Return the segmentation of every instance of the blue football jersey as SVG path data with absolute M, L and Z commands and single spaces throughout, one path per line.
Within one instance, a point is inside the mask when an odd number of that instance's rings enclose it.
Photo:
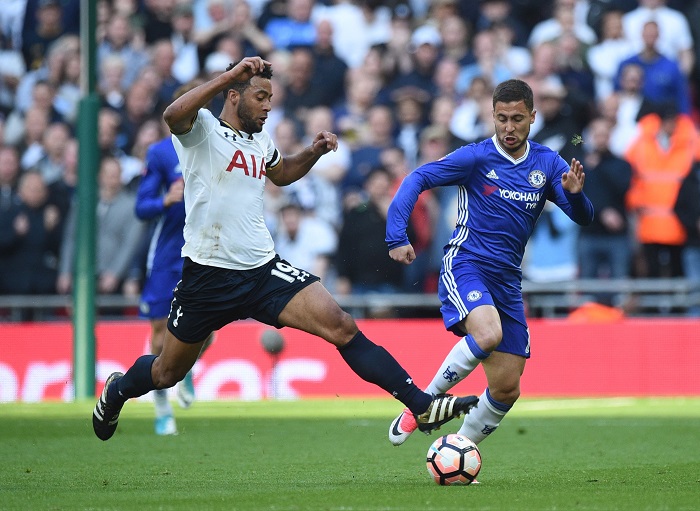
M 590 223 L 593 217 L 593 206 L 584 193 L 570 194 L 561 186 L 561 175 L 569 169 L 569 164 L 555 152 L 544 146 L 528 140 L 525 155 L 516 160 L 499 147 L 494 136 L 479 143 L 463 146 L 439 160 L 421 166 L 404 179 L 389 208 L 386 240 L 390 249 L 409 244 L 406 229 L 409 216 L 420 193 L 431 188 L 454 185 L 458 187 L 458 215 L 456 227 L 447 245 L 457 246 L 468 255 L 468 259 L 479 263 L 482 268 L 497 271 L 513 271 L 519 274 L 526 243 L 547 200 L 554 202 L 574 221 L 582 225 Z
M 173 204 L 167 208 L 163 205 L 163 198 L 172 183 L 182 179 L 179 160 L 170 137 L 150 145 L 146 157 L 146 172 L 142 179 L 138 190 L 136 204 L 136 215 L 143 220 L 158 218 L 149 248 L 147 267 L 149 275 L 152 269 L 167 270 L 180 272 L 182 268 L 181 250 L 184 244 L 183 232 L 185 221 L 185 201 Z

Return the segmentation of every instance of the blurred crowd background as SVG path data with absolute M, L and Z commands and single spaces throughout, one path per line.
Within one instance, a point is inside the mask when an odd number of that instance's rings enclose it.
M 577 279 L 683 277 L 700 282 L 700 145 L 698 135 L 700 112 L 700 1 L 646 0 L 407 0 L 380 2 L 373 0 L 98 0 L 97 53 L 101 107 L 99 114 L 98 283 L 100 293 L 139 295 L 153 225 L 136 219 L 134 205 L 147 147 L 169 134 L 161 115 L 177 88 L 197 78 L 209 79 L 245 56 L 260 55 L 273 63 L 273 109 L 265 125 L 283 155 L 297 152 L 321 129 L 339 134 L 339 151 L 323 156 L 307 178 L 281 190 L 267 181 L 266 219 L 280 254 L 294 264 L 317 274 L 334 294 L 435 293 L 443 247 L 455 226 L 456 190 L 444 188 L 422 194 L 411 219 L 409 234 L 419 258 L 407 268 L 390 261 L 384 240 L 386 209 L 402 179 L 420 164 L 440 158 L 459 146 L 493 136 L 491 91 L 498 82 L 517 76 L 533 87 L 537 115 L 530 138 L 585 164 L 586 190 L 597 210 L 594 225 L 581 229 L 555 207 L 544 211 L 529 246 L 523 266 L 524 278 L 536 283 Z M 71 294 L 75 230 L 78 147 L 76 130 L 81 68 L 79 36 L 80 0 L 3 0 L 0 10 L 0 295 Z M 218 97 L 209 108 L 218 116 L 224 99 Z

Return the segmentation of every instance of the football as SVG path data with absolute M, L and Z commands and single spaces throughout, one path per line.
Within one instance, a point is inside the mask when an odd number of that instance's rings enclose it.
M 449 434 L 439 438 L 433 442 L 427 453 L 427 470 L 438 485 L 469 485 L 476 477 L 480 471 L 482 462 L 479 448 L 468 438 L 458 434 Z

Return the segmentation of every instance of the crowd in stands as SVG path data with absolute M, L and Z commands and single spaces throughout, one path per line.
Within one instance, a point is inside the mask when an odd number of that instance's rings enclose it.
M 283 155 L 294 153 L 323 128 L 339 134 L 339 151 L 323 156 L 307 177 L 283 190 L 267 182 L 266 219 L 279 253 L 294 264 L 320 275 L 332 293 L 435 292 L 443 245 L 455 226 L 457 190 L 439 189 L 423 194 L 412 216 L 409 233 L 419 259 L 405 269 L 389 259 L 384 237 L 386 209 L 403 177 L 420 164 L 440 158 L 455 148 L 493 135 L 492 90 L 503 79 L 522 78 L 534 89 L 537 114 L 530 138 L 584 164 L 587 177 L 585 189 L 597 209 L 594 225 L 581 229 L 555 208 L 544 210 L 523 262 L 524 277 L 537 282 L 580 278 L 685 277 L 700 282 L 700 1 L 648 0 L 190 0 L 97 0 L 98 132 L 98 283 L 100 293 L 139 294 L 152 226 L 135 218 L 134 203 L 148 145 L 170 135 L 160 116 L 178 87 L 195 79 L 209 79 L 245 56 L 260 55 L 273 63 L 273 109 L 265 125 Z M 71 293 L 79 151 L 75 128 L 81 92 L 80 0 L 4 0 L 0 12 L 0 295 Z M 216 98 L 209 108 L 218 116 L 224 99 Z

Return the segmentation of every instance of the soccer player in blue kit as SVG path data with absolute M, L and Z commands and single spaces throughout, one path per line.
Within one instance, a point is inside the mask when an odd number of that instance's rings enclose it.
M 458 186 L 458 215 L 455 229 L 444 250 L 438 290 L 445 327 L 460 338 L 443 362 L 426 391 L 437 395 L 446 392 L 482 364 L 489 385 L 481 395 L 477 406 L 466 415 L 459 432 L 478 444 L 494 431 L 520 395 L 520 380 L 530 353 L 530 339 L 521 291 L 521 264 L 526 244 L 547 200 L 554 202 L 576 223 L 587 226 L 593 219 L 593 206 L 583 192 L 585 176 L 581 163 L 574 159 L 569 164 L 549 148 L 527 140 L 535 117 L 532 89 L 523 81 L 515 79 L 500 83 L 493 92 L 493 114 L 495 134 L 492 138 L 462 147 L 440 159 L 417 168 L 404 179 L 389 208 L 386 239 L 391 259 L 408 265 L 417 257 L 406 234 L 407 223 L 420 192 L 439 186 Z M 412 415 L 403 411 L 389 426 L 389 439 L 393 445 L 401 445 L 416 428 Z
M 183 230 L 185 225 L 184 184 L 180 164 L 172 141 L 170 137 L 150 145 L 146 157 L 146 171 L 139 185 L 135 209 L 137 217 L 143 220 L 157 219 L 149 247 L 145 280 L 139 307 L 140 316 L 149 319 L 151 325 L 150 344 L 152 354 L 157 355 L 161 353 L 173 291 L 181 277 L 183 262 L 181 251 L 184 244 Z M 156 415 L 155 432 L 159 435 L 172 435 L 177 433 L 177 427 L 166 389 L 156 389 L 153 394 Z M 195 397 L 191 370 L 177 386 L 178 403 L 184 408 L 190 407 Z M 187 90 L 189 84 L 176 91 L 176 98 Z M 206 343 L 203 352 L 211 341 L 212 334 Z
M 409 408 L 420 430 L 428 432 L 472 409 L 477 401 L 477 397 L 434 396 L 421 390 L 389 352 L 364 336 L 351 316 L 341 309 L 316 276 L 293 266 L 277 255 L 263 216 L 263 192 L 267 178 L 279 186 L 286 186 L 305 176 L 322 155 L 337 149 L 337 135 L 326 131 L 317 133 L 310 145 L 292 155 L 282 157 L 270 136 L 263 128 L 271 107 L 271 64 L 258 57 L 247 57 L 212 79 L 182 95 L 166 108 L 164 117 L 173 135 L 173 142 L 184 176 L 185 218 L 182 277 L 174 291 L 161 354 L 140 356 L 125 374 L 114 372 L 108 378 L 93 411 L 93 428 L 98 439 L 108 440 L 115 432 L 121 410 L 126 401 L 156 389 L 172 388 L 192 367 L 210 333 L 236 320 L 251 318 L 278 328 L 286 326 L 313 334 L 336 346 L 343 359 L 358 376 L 382 388 Z M 219 94 L 224 94 L 224 106 L 218 118 L 203 107 Z

